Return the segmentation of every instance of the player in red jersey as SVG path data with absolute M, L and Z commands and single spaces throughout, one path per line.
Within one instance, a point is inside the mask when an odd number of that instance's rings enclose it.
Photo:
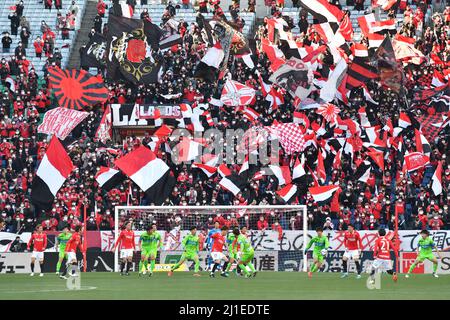
M 220 267 L 220 264 L 223 259 L 224 263 L 222 269 L 221 276 L 227 277 L 226 269 L 228 264 L 228 259 L 223 252 L 224 247 L 226 242 L 226 238 L 228 231 L 228 226 L 223 226 L 220 233 L 216 233 L 211 235 L 213 242 L 211 253 L 211 257 L 214 262 L 214 265 L 209 276 L 214 278 L 216 269 Z
M 344 234 L 344 238 L 345 252 L 343 256 L 343 275 L 340 277 L 343 278 L 348 277 L 348 267 L 347 262 L 349 258 L 354 260 L 357 270 L 357 279 L 361 279 L 361 273 L 360 254 L 362 250 L 363 246 L 362 245 L 362 241 L 359 233 L 354 230 L 354 226 L 350 223 L 347 230 Z
M 370 275 L 371 281 L 370 279 L 371 284 L 375 284 L 375 273 L 378 269 L 380 271 L 385 271 L 389 274 L 391 274 L 394 281 L 397 281 L 397 276 L 396 272 L 394 272 L 392 267 L 390 251 L 394 250 L 394 246 L 391 240 L 385 237 L 386 236 L 386 232 L 383 228 L 378 231 L 379 236 L 375 243 L 374 248 L 373 254 L 374 258 L 374 261 L 372 265 L 372 269 Z
M 40 276 L 43 277 L 44 275 L 44 252 L 46 248 L 47 244 L 47 235 L 43 231 L 42 225 L 38 225 L 36 228 L 36 232 L 33 233 L 27 245 L 27 250 L 30 250 L 31 245 L 33 245 L 33 249 L 31 257 L 31 272 L 30 276 L 34 276 L 34 267 L 36 259 L 39 260 L 40 268 Z
M 74 230 L 75 230 L 71 237 L 68 241 L 66 245 L 65 251 L 67 254 L 67 263 L 71 266 L 71 270 L 70 275 L 74 277 L 78 276 L 77 274 L 78 264 L 76 255 L 77 249 L 78 247 L 82 252 L 83 250 L 80 232 L 81 232 L 82 228 L 82 225 L 77 225 Z
M 135 243 L 135 236 L 134 231 L 131 230 L 132 226 L 132 222 L 127 222 L 125 225 L 125 229 L 121 231 L 119 236 L 114 247 L 115 252 L 120 242 L 121 246 L 120 253 L 120 257 L 122 260 L 120 270 L 121 275 L 124 275 L 124 269 L 126 265 L 126 271 L 125 275 L 129 276 L 129 270 L 132 264 L 132 259 L 136 244 Z

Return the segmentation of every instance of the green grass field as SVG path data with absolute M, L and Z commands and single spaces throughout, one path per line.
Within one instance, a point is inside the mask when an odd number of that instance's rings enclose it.
M 366 288 L 366 274 L 359 280 L 353 275 L 345 279 L 340 279 L 340 273 L 324 273 L 316 274 L 310 280 L 305 273 L 291 272 L 259 272 L 256 278 L 246 279 L 230 274 L 230 278 L 222 278 L 217 274 L 216 278 L 209 278 L 207 273 L 203 273 L 201 277 L 193 277 L 191 272 L 176 272 L 172 277 L 168 277 L 166 273 L 157 273 L 152 277 L 139 277 L 135 273 L 127 277 L 112 273 L 87 273 L 81 275 L 81 290 L 68 290 L 65 285 L 65 280 L 61 280 L 55 274 L 47 274 L 41 278 L 36 276 L 32 278 L 28 275 L 8 274 L 0 275 L 0 299 L 152 299 L 172 300 L 183 299 L 212 299 L 216 300 L 229 299 L 255 299 L 259 300 L 270 299 L 369 299 L 450 299 L 450 275 L 442 276 L 437 279 L 429 275 L 414 275 L 407 280 L 401 274 L 397 283 L 393 282 L 389 276 L 383 275 L 380 290 L 370 290 Z

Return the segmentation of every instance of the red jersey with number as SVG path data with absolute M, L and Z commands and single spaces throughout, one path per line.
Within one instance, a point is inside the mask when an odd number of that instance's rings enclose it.
M 134 231 L 130 230 L 131 231 L 125 230 L 123 230 L 120 234 L 118 240 L 118 242 L 121 242 L 121 248 L 124 249 L 135 249 L 135 236 Z
M 351 233 L 348 231 L 346 231 L 344 235 L 344 243 L 347 249 L 350 250 L 355 250 L 362 249 L 362 245 L 361 238 L 358 232 L 354 231 L 355 232 Z
M 81 246 L 81 237 L 79 233 L 77 232 L 76 232 L 72 234 L 71 238 L 67 241 L 65 252 L 72 252 L 76 253 L 77 249 L 77 247 L 80 247 L 80 251 L 82 249 Z
M 37 233 L 33 233 L 28 243 L 28 247 L 29 249 L 32 243 L 33 245 L 33 251 L 37 251 L 42 252 L 46 249 L 47 243 L 47 235 L 44 233 L 39 234 Z
M 212 248 L 212 252 L 223 252 L 223 248 L 225 241 L 225 237 L 220 233 L 216 233 L 211 236 L 211 238 L 214 239 L 214 240 Z
M 374 247 L 374 257 L 375 257 L 379 259 L 390 260 L 391 256 L 390 255 L 390 250 L 393 250 L 394 247 L 392 241 L 383 236 L 384 237 L 379 237 L 376 241 Z

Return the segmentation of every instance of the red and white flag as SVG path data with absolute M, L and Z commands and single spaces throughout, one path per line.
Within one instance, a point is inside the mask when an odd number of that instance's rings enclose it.
M 49 209 L 51 206 L 57 193 L 74 168 L 73 164 L 66 151 L 56 136 L 53 137 L 40 164 L 36 172 L 36 176 L 34 177 L 32 186 L 31 197 L 33 204 L 42 209 Z
M 412 122 L 409 117 L 405 112 L 400 112 L 400 114 L 398 122 L 399 127 L 404 128 L 406 128 L 412 125 Z
M 221 101 L 226 105 L 231 106 L 242 106 L 250 104 L 254 101 L 255 97 L 255 90 L 252 88 L 233 80 L 227 80 L 222 91 Z
M 386 11 L 390 9 L 393 5 L 397 3 L 397 0 L 375 0 L 374 3 L 373 7 L 375 7 L 379 6 L 384 10 Z
M 419 152 L 414 152 L 404 155 L 404 159 L 407 171 L 411 172 L 423 167 L 429 163 L 429 157 Z
M 87 117 L 90 113 L 61 107 L 57 107 L 57 108 L 47 111 L 44 116 L 42 123 L 38 127 L 38 132 L 46 134 L 53 134 L 60 139 L 63 140 L 71 133 L 73 129 Z
M 280 66 L 284 64 L 286 60 L 285 59 L 284 53 L 275 45 L 271 43 L 268 39 L 262 38 L 261 40 L 262 50 L 267 56 L 270 62 L 271 62 L 271 66 L 270 67 L 273 72 L 279 69 Z
M 170 193 L 174 184 L 174 181 L 170 174 L 169 166 L 162 160 L 156 157 L 156 156 L 151 150 L 143 146 L 141 146 L 115 161 L 115 165 L 141 188 L 147 195 L 149 203 L 154 203 L 157 205 L 161 205 Z
M 96 132 L 95 137 L 99 139 L 102 143 L 106 144 L 106 140 L 107 141 L 112 139 L 112 121 L 111 108 L 109 104 L 108 104 L 103 115 L 98 128 Z
M 297 186 L 294 184 L 289 184 L 277 191 L 276 192 L 279 197 L 283 199 L 285 203 L 288 203 L 293 199 L 297 192 Z
M 314 199 L 315 202 L 321 202 L 330 200 L 332 197 L 334 192 L 341 188 L 338 186 L 333 185 L 329 185 L 327 186 L 322 186 L 312 187 L 308 189 L 310 194 L 311 194 Z
M 111 168 L 101 166 L 95 177 L 95 179 L 99 185 L 99 187 L 107 191 L 109 191 L 117 185 L 124 179 L 124 175 L 118 170 Z
M 293 168 L 292 177 L 293 180 L 300 178 L 305 175 L 306 175 L 306 173 L 304 169 L 304 165 L 305 159 L 303 153 L 301 161 L 297 157 Z
M 443 162 L 439 161 L 435 171 L 432 177 L 432 188 L 433 192 L 435 195 L 436 196 L 442 193 L 443 190 L 442 185 L 442 163 Z
M 183 137 L 180 143 L 175 146 L 172 150 L 173 154 L 175 154 L 177 158 L 177 162 L 179 163 L 191 161 L 198 157 L 201 153 L 202 147 L 203 145 L 189 138 L 185 137 Z
M 275 136 L 279 141 L 281 145 L 287 154 L 292 154 L 296 152 L 301 152 L 305 147 L 305 142 L 304 135 L 298 123 L 282 123 L 280 124 L 273 125 L 267 128 L 271 134 Z
M 356 57 L 368 57 L 368 49 L 366 45 L 359 43 L 353 43 L 353 45 L 351 47 L 352 54 Z
M 325 103 L 327 104 L 322 105 L 318 108 L 317 109 L 317 113 L 323 116 L 326 120 L 328 122 L 332 124 L 336 124 L 337 120 L 337 115 L 339 114 L 340 110 L 336 105 L 329 103 Z
M 278 182 L 278 185 L 285 185 L 290 184 L 292 180 L 289 166 L 288 166 L 269 165 L 269 167 L 276 178 Z
M 243 116 L 247 119 L 252 122 L 257 120 L 260 116 L 261 115 L 252 108 L 247 106 L 244 110 L 243 112 Z

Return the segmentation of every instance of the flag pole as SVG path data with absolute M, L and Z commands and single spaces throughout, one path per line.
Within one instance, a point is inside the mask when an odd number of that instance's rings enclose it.
M 87 261 L 86 257 L 87 243 L 87 206 L 85 202 L 84 207 L 84 228 L 83 235 L 84 239 L 83 244 L 83 272 L 86 272 L 87 266 L 86 267 Z

